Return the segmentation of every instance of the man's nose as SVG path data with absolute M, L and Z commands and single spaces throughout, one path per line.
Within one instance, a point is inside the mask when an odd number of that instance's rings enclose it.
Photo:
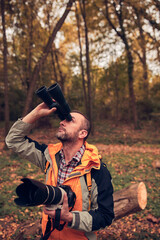
M 67 120 L 64 120 L 60 122 L 60 126 L 64 126 L 65 125 L 65 121 Z

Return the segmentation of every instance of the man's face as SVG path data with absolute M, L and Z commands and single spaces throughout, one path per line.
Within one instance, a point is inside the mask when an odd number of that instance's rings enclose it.
M 84 117 L 81 114 L 77 113 L 71 113 L 72 119 L 73 120 L 69 121 L 64 120 L 60 122 L 60 126 L 56 135 L 58 139 L 62 142 L 74 142 L 78 141 L 80 134 L 80 132 L 82 129 Z

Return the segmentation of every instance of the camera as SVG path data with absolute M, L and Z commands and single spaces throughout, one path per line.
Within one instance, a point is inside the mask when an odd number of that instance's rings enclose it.
M 69 208 L 73 208 L 75 203 L 76 197 L 75 193 L 71 190 L 70 186 L 64 185 L 59 186 L 61 187 L 56 187 L 49 185 L 44 184 L 39 181 L 32 179 L 28 178 L 24 178 L 20 180 L 24 183 L 21 183 L 16 189 L 16 191 L 18 198 L 14 199 L 15 203 L 19 206 L 24 207 L 29 207 L 43 205 L 47 205 L 45 206 L 50 210 L 61 208 L 63 201 L 64 194 L 66 191 L 68 199 L 68 204 Z
M 55 112 L 61 120 L 65 120 L 66 119 L 67 121 L 71 121 L 72 119 L 70 112 L 71 111 L 69 106 L 65 99 L 60 87 L 58 83 L 55 83 L 48 88 L 45 86 L 43 86 L 35 91 L 36 95 L 43 100 L 50 109 L 56 107 L 57 109 Z M 52 98 L 55 100 L 54 102 L 52 99 Z

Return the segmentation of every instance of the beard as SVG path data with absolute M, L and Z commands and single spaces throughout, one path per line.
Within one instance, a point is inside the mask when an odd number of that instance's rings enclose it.
M 58 140 L 59 140 L 63 143 L 67 142 L 70 143 L 68 142 L 72 143 L 70 142 L 76 142 L 78 138 L 78 132 L 74 133 L 68 133 L 67 134 L 66 129 L 64 129 L 62 130 L 57 132 L 56 136 Z

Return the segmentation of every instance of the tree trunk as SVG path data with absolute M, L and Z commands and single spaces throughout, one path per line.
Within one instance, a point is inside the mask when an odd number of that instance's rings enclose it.
M 33 13 L 31 10 L 30 15 L 28 20 L 29 36 L 29 41 L 28 48 L 27 53 L 28 51 L 27 63 L 28 61 L 27 65 L 27 69 L 28 81 L 32 80 L 31 79 L 32 73 L 32 57 L 33 41 L 33 22 L 34 18 Z M 30 5 L 30 9 L 33 9 L 34 5 L 34 2 L 30 2 L 29 5 Z M 27 84 L 30 85 L 30 82 Z
M 56 48 L 54 43 L 53 42 L 53 46 L 52 46 L 50 51 L 51 57 L 53 68 L 53 73 L 54 77 L 53 77 L 56 83 L 58 83 L 58 77 L 56 68 L 56 64 L 54 63 L 56 63 L 55 54 Z M 50 17 L 50 13 L 51 5 L 50 7 L 47 11 L 47 22 L 48 26 L 49 34 L 51 34 L 51 30 Z
M 85 0 L 82 0 L 82 4 L 80 3 L 81 12 L 83 19 L 84 23 L 85 37 L 86 56 L 86 71 L 87 77 L 88 93 L 88 114 L 87 114 L 90 121 L 91 126 L 92 130 L 92 134 L 93 133 L 93 129 L 92 125 L 93 127 L 92 118 L 92 105 L 91 98 L 92 100 L 91 93 L 91 84 L 90 69 L 90 65 L 89 48 L 88 32 L 88 28 L 86 18 L 86 5 Z
M 62 72 L 60 65 L 58 56 L 57 51 L 55 48 L 54 54 L 57 66 L 58 71 L 60 78 L 60 85 L 63 93 L 64 93 L 64 89 L 65 77 L 63 73 Z
M 134 91 L 133 82 L 134 82 L 133 77 L 133 58 L 131 52 L 127 43 L 126 41 L 125 49 L 126 48 L 128 63 L 128 77 L 129 85 L 128 83 L 129 89 L 129 99 L 131 114 L 131 119 L 133 119 L 135 128 L 136 130 L 138 127 L 138 119 L 137 114 L 136 103 Z
M 51 53 L 52 64 L 53 66 L 53 73 L 55 82 L 58 82 L 58 78 L 56 69 L 54 57 L 54 52 L 52 48 L 50 53 Z
M 115 26 L 112 20 L 113 16 L 111 17 L 109 13 L 109 5 L 108 7 L 109 2 L 108 0 L 104 0 L 106 8 L 106 18 L 108 22 L 112 28 L 121 39 L 123 42 L 125 46 L 126 53 L 128 62 L 128 80 L 129 94 L 129 98 L 131 117 L 133 119 L 135 128 L 138 128 L 138 120 L 136 107 L 136 103 L 134 91 L 133 82 L 134 82 L 133 75 L 133 68 L 134 66 L 133 59 L 130 46 L 129 45 L 127 37 L 126 32 L 124 25 L 124 21 L 122 11 L 123 13 L 123 1 L 119 1 L 118 6 L 119 10 L 117 10 L 117 6 L 115 2 L 112 3 L 114 9 L 114 13 L 117 19 L 116 20 L 118 21 L 119 25 L 118 27 Z M 120 30 L 118 29 L 119 27 L 120 29 Z
M 142 210 L 146 207 L 147 201 L 147 192 L 144 182 L 139 182 L 141 183 L 135 183 L 128 187 L 114 193 L 113 195 L 114 203 L 115 221 L 121 218 L 130 214 L 132 214 Z M 23 224 L 20 228 L 20 232 L 16 238 L 15 240 L 22 240 L 24 236 L 26 237 L 30 235 L 40 234 L 41 232 L 41 227 L 40 220 L 37 220 L 33 223 L 29 223 Z M 39 239 L 38 237 L 34 240 Z
M 115 64 L 115 74 L 114 81 L 115 95 L 115 113 L 114 115 L 116 127 L 118 125 L 119 117 L 119 95 L 118 82 L 119 78 L 118 80 L 118 67 L 116 63 Z
M 60 18 L 52 32 L 51 36 L 49 38 L 47 43 L 45 47 L 42 55 L 36 65 L 33 71 L 32 75 L 28 92 L 24 109 L 23 113 L 23 117 L 24 116 L 29 112 L 31 103 L 32 103 L 32 99 L 35 88 L 36 81 L 38 77 L 38 75 L 44 62 L 47 57 L 49 53 L 53 42 L 55 38 L 57 33 L 60 29 L 69 13 L 71 9 L 72 5 L 74 1 L 75 0 L 69 0 L 69 2 L 68 2 L 65 10 L 61 18 Z
M 6 36 L 5 19 L 5 0 L 1 0 L 1 12 L 2 20 L 3 36 L 3 58 L 4 74 L 3 73 L 4 81 L 4 92 L 5 108 L 4 118 L 5 120 L 5 136 L 7 135 L 9 128 L 9 104 L 8 87 L 8 74 L 7 57 L 7 40 Z
M 77 6 L 75 1 L 75 5 L 76 13 L 75 12 L 77 23 L 78 39 L 79 43 L 80 55 L 80 64 L 81 70 L 82 80 L 82 84 L 84 96 L 85 109 L 86 115 L 88 111 L 88 102 L 86 89 L 85 82 L 85 75 L 83 61 L 82 46 L 81 42 L 80 29 L 80 21 L 78 13 L 78 11 Z
M 143 90 L 144 100 L 148 101 L 149 91 L 148 74 L 148 70 L 146 56 L 146 44 L 143 28 L 142 21 L 142 17 L 139 12 L 138 9 L 134 8 L 135 13 L 137 18 L 136 23 L 137 21 L 137 25 L 139 29 L 140 39 L 140 45 L 142 52 L 142 58 L 140 54 L 137 54 L 139 58 L 140 62 L 141 61 L 143 68 Z

